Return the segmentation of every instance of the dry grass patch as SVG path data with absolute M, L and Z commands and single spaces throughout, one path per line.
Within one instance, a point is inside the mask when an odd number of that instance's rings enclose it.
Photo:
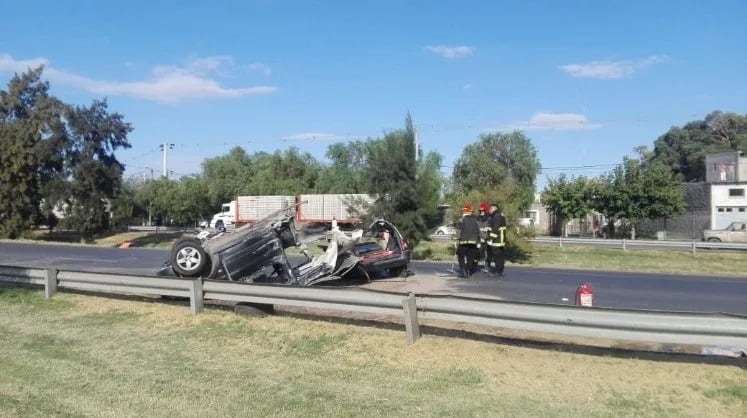
M 710 252 L 701 250 L 693 256 L 690 252 L 658 250 L 628 250 L 575 246 L 565 246 L 534 244 L 532 248 L 532 256 L 529 265 L 537 267 L 549 267 L 612 271 L 688 274 L 747 276 L 747 252 Z M 417 259 L 440 261 L 455 261 L 452 242 L 422 242 L 415 248 L 413 257 Z
M 405 344 L 403 332 L 284 317 L 246 318 L 213 308 L 198 316 L 190 316 L 186 306 L 108 299 L 84 295 L 60 294 L 47 303 L 37 290 L 0 288 L 0 416 L 52 415 L 143 416 L 339 416 L 382 415 L 621 416 L 743 416 L 747 399 L 747 375 L 744 361 L 726 359 L 722 365 L 667 362 L 587 355 L 432 336 L 427 336 L 411 347 Z
M 688 252 L 657 250 L 631 250 L 625 251 L 613 249 L 569 246 L 561 248 L 545 245 L 534 245 L 532 264 L 538 266 L 560 266 L 568 268 L 576 268 L 602 270 L 688 274 L 725 275 L 745 276 L 747 271 L 747 253 L 743 252 L 735 253 L 713 252 L 700 251 L 694 255 Z

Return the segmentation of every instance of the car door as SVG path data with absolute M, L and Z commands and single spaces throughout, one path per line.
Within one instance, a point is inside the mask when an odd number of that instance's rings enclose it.
M 734 226 L 733 230 L 729 232 L 730 240 L 731 242 L 742 243 L 747 243 L 747 222 L 736 222 L 732 225 Z

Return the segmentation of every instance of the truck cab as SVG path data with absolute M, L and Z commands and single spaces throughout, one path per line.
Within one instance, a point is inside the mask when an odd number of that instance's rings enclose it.
M 227 228 L 233 227 L 235 220 L 235 201 L 227 203 L 223 203 L 221 206 L 221 212 L 215 214 L 209 223 L 209 227 L 213 228 L 218 229 L 222 227 Z

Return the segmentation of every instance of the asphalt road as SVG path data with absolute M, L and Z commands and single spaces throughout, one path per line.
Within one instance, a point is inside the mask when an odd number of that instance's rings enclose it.
M 570 270 L 509 266 L 503 279 L 491 279 L 479 274 L 470 279 L 459 279 L 449 275 L 450 263 L 412 262 L 411 269 L 415 274 L 410 280 L 416 279 L 421 283 L 432 282 L 436 288 L 447 289 L 447 293 L 490 296 L 508 300 L 561 304 L 573 304 L 575 289 L 585 281 L 593 285 L 595 306 L 678 311 L 719 312 L 747 315 L 747 277 L 691 276 Z M 33 267 L 52 267 L 62 269 L 134 274 L 139 275 L 152 275 L 167 259 L 168 251 L 135 248 L 125 249 L 54 245 L 0 243 L 0 265 L 13 265 Z

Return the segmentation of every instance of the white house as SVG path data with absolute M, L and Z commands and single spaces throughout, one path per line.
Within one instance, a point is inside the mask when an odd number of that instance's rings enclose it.
M 747 158 L 741 150 L 723 153 L 706 155 L 706 181 L 710 186 L 711 220 L 711 229 L 722 229 L 735 221 L 747 221 Z

